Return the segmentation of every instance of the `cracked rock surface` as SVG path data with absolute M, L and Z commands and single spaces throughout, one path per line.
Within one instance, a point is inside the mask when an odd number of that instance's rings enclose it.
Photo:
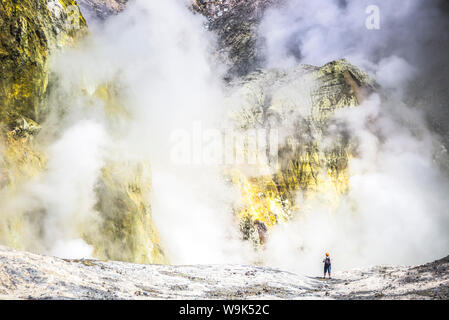
M 432 263 L 417 267 L 404 267 L 383 266 L 335 273 L 336 278 L 331 280 L 298 275 L 280 270 L 264 267 L 237 265 L 204 265 L 186 266 L 144 265 L 119 262 L 90 260 L 68 260 L 22 252 L 0 246 L 0 297 L 4 299 L 449 299 L 449 257 Z

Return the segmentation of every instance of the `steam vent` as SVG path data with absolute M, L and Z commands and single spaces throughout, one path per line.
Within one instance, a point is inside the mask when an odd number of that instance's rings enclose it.
M 447 31 L 448 21 L 439 23 L 440 16 L 449 12 L 444 4 L 422 10 L 420 3 L 408 8 L 432 18 L 416 33 L 418 48 L 410 48 L 403 33 L 403 20 L 370 34 L 364 23 L 348 19 L 370 11 L 353 0 L 339 1 L 319 11 L 322 1 L 295 0 L 0 0 L 0 297 L 41 298 L 53 297 L 115 299 L 178 298 L 338 298 L 448 298 L 448 258 L 441 259 L 449 247 L 447 207 L 449 203 L 447 105 L 447 55 L 432 46 L 445 41 L 433 38 L 439 29 Z M 256 159 L 254 163 L 236 161 L 209 166 L 197 163 L 175 166 L 172 154 L 173 135 L 198 122 L 218 127 L 220 143 L 227 128 L 241 138 L 264 132 L 254 151 L 249 140 L 233 145 L 228 154 Z M 336 263 L 336 282 L 328 284 L 299 273 L 323 274 L 315 269 L 327 251 Z M 44 290 L 36 283 L 27 282 L 35 270 L 49 281 Z M 183 147 L 196 152 L 195 130 Z M 404 18 L 390 16 L 391 8 L 381 22 Z M 422 265 L 418 267 L 374 267 L 392 265 Z M 339 25 L 326 26 L 330 20 L 339 20 Z

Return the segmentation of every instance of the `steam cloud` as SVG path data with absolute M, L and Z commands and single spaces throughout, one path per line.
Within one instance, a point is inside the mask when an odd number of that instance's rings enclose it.
M 172 132 L 184 129 L 191 132 L 194 123 L 200 121 L 203 127 L 216 128 L 224 116 L 222 103 L 224 99 L 222 78 L 225 70 L 216 62 L 213 54 L 215 42 L 214 35 L 204 29 L 204 18 L 189 12 L 185 2 L 175 1 L 152 2 L 144 1 L 133 1 L 125 12 L 102 23 L 90 25 L 92 33 L 81 48 L 64 52 L 53 58 L 52 71 L 57 75 L 58 85 L 52 96 L 52 112 L 41 136 L 46 137 L 62 136 L 53 145 L 52 150 L 61 151 L 51 156 L 63 158 L 70 156 L 78 163 L 84 158 L 82 153 L 78 155 L 77 145 L 96 145 L 102 156 L 86 159 L 83 174 L 90 178 L 89 183 L 78 184 L 79 175 L 73 171 L 74 177 L 66 174 L 67 167 L 55 173 L 55 178 L 76 189 L 84 190 L 77 200 L 76 205 L 83 201 L 91 205 L 84 208 L 75 207 L 78 220 L 85 216 L 82 223 L 87 224 L 94 204 L 91 200 L 95 186 L 92 182 L 97 178 L 105 161 L 122 161 L 128 159 L 148 159 L 151 164 L 153 191 L 151 195 L 152 215 L 161 238 L 161 244 L 171 263 L 208 263 L 245 262 L 252 254 L 249 243 L 243 243 L 232 211 L 234 192 L 222 179 L 221 168 L 210 166 L 174 166 L 171 158 Z M 42 198 L 52 199 L 56 196 L 64 210 L 46 212 L 50 220 L 66 221 L 62 230 L 53 230 L 55 223 L 47 225 L 47 232 L 57 239 L 75 224 L 69 212 L 73 205 L 68 198 L 47 192 Z M 64 242 L 55 241 L 49 252 L 65 256 L 78 244 L 80 252 L 87 251 L 86 244 L 73 237 Z M 111 90 L 116 93 L 116 110 L 105 111 L 105 102 L 101 99 L 94 99 L 97 89 L 112 84 Z M 86 122 L 93 122 L 101 135 L 85 129 Z M 94 138 L 87 141 L 82 140 L 92 134 Z M 75 130 L 78 134 L 70 135 L 69 130 Z M 54 181 L 54 186 L 59 190 L 58 181 Z M 74 190 L 65 190 L 70 195 Z M 57 146 L 67 146 L 69 150 Z M 81 94 L 86 90 L 89 95 Z
M 440 2 L 404 1 L 294 1 L 289 1 L 285 8 L 268 11 L 260 28 L 260 33 L 266 46 L 265 58 L 268 67 L 288 68 L 300 63 L 319 65 L 335 59 L 344 58 L 368 71 L 382 87 L 379 94 L 374 94 L 356 110 L 341 111 L 335 116 L 336 128 L 345 127 L 357 143 L 359 156 L 350 160 L 350 190 L 335 210 L 331 210 L 325 199 L 306 199 L 301 202 L 306 212 L 287 225 L 277 226 L 267 245 L 266 258 L 269 264 L 299 272 L 316 272 L 319 268 L 320 257 L 326 250 L 334 254 L 334 264 L 341 268 L 382 264 L 418 264 L 446 255 L 449 244 L 447 207 L 449 203 L 446 196 L 449 188 L 447 173 L 435 155 L 441 155 L 447 161 L 441 138 L 429 129 L 428 118 L 442 116 L 441 104 L 448 105 L 443 95 L 435 98 L 435 93 L 443 92 L 446 83 L 440 73 L 447 65 L 447 38 L 444 31 L 448 23 Z M 365 27 L 366 9 L 370 5 L 377 5 L 380 10 L 380 30 L 369 30 Z M 342 133 L 337 129 L 331 133 L 337 135 Z
M 94 188 L 102 167 L 107 160 L 150 159 L 153 173 L 152 211 L 164 248 L 172 263 L 254 263 L 255 255 L 248 243 L 242 241 L 232 214 L 232 207 L 236 200 L 235 191 L 225 184 L 220 167 L 174 166 L 170 163 L 171 132 L 184 128 L 189 131 L 196 120 L 206 126 L 217 127 L 226 116 L 223 76 L 226 72 L 214 58 L 215 37 L 203 29 L 204 19 L 189 12 L 183 1 L 132 1 L 124 12 L 100 24 L 91 23 L 91 34 L 81 48 L 63 52 L 53 58 L 52 69 L 59 81 L 51 100 L 52 111 L 40 138 L 48 144 L 49 170 L 38 180 L 30 182 L 25 191 L 7 205 L 20 210 L 32 207 L 45 209 L 44 235 L 35 250 L 65 257 L 89 257 L 93 250 L 80 239 L 77 227 L 98 219 L 95 209 Z M 264 263 L 298 272 L 316 273 L 320 269 L 321 255 L 330 250 L 336 269 L 384 263 L 416 264 L 446 255 L 449 247 L 448 179 L 434 158 L 441 148 L 440 137 L 428 129 L 427 110 L 441 110 L 421 103 L 417 97 L 409 99 L 410 88 L 416 88 L 416 79 L 423 76 L 434 84 L 429 77 L 435 69 L 435 62 L 442 62 L 446 55 L 438 52 L 434 60 L 429 63 L 429 48 L 422 49 L 425 42 L 434 47 L 436 38 L 445 24 L 436 2 L 410 1 L 299 1 L 289 1 L 286 7 L 268 10 L 259 30 L 264 42 L 267 67 L 289 68 L 301 63 L 320 65 L 338 58 L 344 58 L 366 69 L 383 88 L 381 93 L 372 95 L 359 108 L 341 111 L 335 116 L 333 134 L 339 135 L 343 126 L 358 145 L 359 156 L 350 160 L 350 192 L 342 197 L 337 208 L 332 210 L 324 198 L 298 199 L 303 211 L 290 222 L 275 227 L 262 254 Z M 112 116 L 104 111 L 104 102 L 81 94 L 86 89 L 90 95 L 103 84 L 113 84 L 117 90 L 121 116 Z M 365 29 L 366 6 L 377 3 L 381 11 L 381 30 Z M 428 93 L 429 86 L 418 84 L 419 92 Z

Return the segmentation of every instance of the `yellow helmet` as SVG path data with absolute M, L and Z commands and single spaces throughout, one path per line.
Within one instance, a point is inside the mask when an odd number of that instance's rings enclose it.
M 327 256 L 329 256 L 329 253 L 324 254 Z

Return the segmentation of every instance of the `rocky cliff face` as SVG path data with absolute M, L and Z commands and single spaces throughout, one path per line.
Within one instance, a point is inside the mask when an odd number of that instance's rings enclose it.
M 194 12 L 204 15 L 207 19 L 206 27 L 218 36 L 218 54 L 222 62 L 228 65 L 229 69 L 228 76 L 230 78 L 246 75 L 250 72 L 261 66 L 263 59 L 259 50 L 261 43 L 257 33 L 258 26 L 263 16 L 265 10 L 270 7 L 281 4 L 284 0 L 255 0 L 251 1 L 241 0 L 193 0 L 190 9 Z M 112 15 L 117 14 L 124 10 L 129 1 L 127 0 L 79 0 L 80 5 L 83 10 L 89 11 L 99 18 L 103 20 Z
M 246 75 L 260 66 L 263 58 L 260 54 L 258 49 L 261 44 L 257 34 L 257 29 L 260 22 L 266 9 L 282 2 L 282 0 L 257 0 L 253 1 L 235 0 L 193 0 L 192 9 L 206 16 L 208 20 L 207 27 L 218 35 L 219 43 L 219 54 L 222 58 L 229 66 L 229 77 Z
M 37 1 L 25 0 L 23 1 L 2 1 L 0 8 L 0 57 L 1 61 L 0 96 L 1 113 L 0 120 L 7 125 L 9 129 L 14 129 L 22 120 L 26 120 L 29 125 L 34 121 L 39 121 L 42 102 L 48 86 L 48 60 L 51 50 L 71 44 L 81 35 L 86 26 L 86 22 L 81 14 L 75 0 L 63 0 Z
M 38 150 L 33 141 L 40 128 L 39 123 L 44 113 L 44 100 L 48 90 L 49 76 L 48 62 L 51 51 L 66 46 L 73 45 L 78 38 L 82 36 L 86 29 L 86 23 L 75 1 L 69 0 L 25 1 L 1 1 L 0 6 L 0 119 L 1 126 L 0 138 L 3 151 L 1 165 L 2 179 L 1 188 L 2 196 L 7 198 L 16 190 L 20 189 L 24 183 L 41 172 L 46 162 L 45 155 Z M 24 229 L 23 220 L 20 213 L 13 213 L 4 208 L 2 214 L 2 223 L 0 229 L 0 238 L 6 243 L 19 247 L 23 246 L 22 233 Z
M 343 60 L 330 63 L 322 67 L 304 66 L 289 71 L 271 70 L 252 71 L 259 65 L 257 26 L 266 8 L 280 2 L 271 0 L 249 1 L 197 1 L 193 4 L 192 9 L 208 17 L 208 28 L 218 34 L 220 55 L 229 57 L 231 74 L 241 76 L 230 82 L 229 89 L 233 93 L 228 101 L 247 101 L 245 105 L 233 105 L 233 122 L 241 132 L 262 128 L 280 130 L 282 134 L 281 146 L 277 154 L 279 165 L 275 168 L 256 168 L 250 171 L 237 166 L 230 169 L 229 176 L 241 191 L 241 204 L 235 208 L 244 238 L 250 240 L 257 246 L 262 244 L 273 225 L 291 218 L 294 212 L 300 212 L 296 199 L 299 193 L 309 196 L 322 192 L 332 195 L 333 202 L 348 189 L 347 165 L 352 152 L 350 141 L 342 137 L 334 137 L 331 145 L 324 146 L 319 143 L 328 134 L 329 120 L 337 109 L 358 106 L 366 93 L 374 89 L 375 85 L 365 73 Z M 1 47 L 2 71 L 0 103 L 4 106 L 0 119 L 6 128 L 3 133 L 2 192 L 5 197 L 10 197 L 23 188 L 29 180 L 39 176 L 46 170 L 47 160 L 43 138 L 37 145 L 34 141 L 46 116 L 46 98 L 50 92 L 48 60 L 53 51 L 68 45 L 75 45 L 77 40 L 86 33 L 86 22 L 74 1 L 43 1 L 3 2 L 0 13 L 2 24 Z M 167 259 L 159 243 L 157 228 L 153 223 L 148 195 L 151 190 L 151 165 L 145 161 L 118 162 L 109 160 L 97 181 L 95 210 L 101 215 L 99 220 L 83 221 L 79 227 L 81 237 L 94 248 L 95 255 L 100 258 L 143 263 L 166 263 Z M 46 250 L 33 242 L 41 236 L 47 209 L 40 205 L 34 208 L 23 208 L 12 213 L 5 207 L 0 232 L 3 243 L 19 248 L 40 252 Z M 105 111 L 112 114 L 121 108 L 116 99 L 113 85 L 103 84 L 94 89 L 73 88 L 89 99 L 94 97 L 104 102 Z M 126 1 L 84 0 L 80 4 L 93 10 L 102 18 L 124 9 Z
M 300 199 L 318 198 L 336 205 L 349 189 L 348 166 L 356 151 L 349 136 L 340 131 L 336 134 L 332 131 L 333 117 L 338 110 L 358 107 L 369 93 L 376 89 L 376 84 L 361 70 L 344 60 L 330 62 L 322 66 L 299 66 L 290 70 L 260 69 L 262 58 L 258 51 L 257 27 L 265 9 L 280 2 L 267 0 L 251 1 L 198 1 L 190 9 L 207 17 L 207 27 L 218 35 L 219 56 L 229 63 L 229 76 L 226 81 L 231 122 L 243 135 L 258 129 L 278 131 L 280 140 L 274 168 L 270 163 L 259 163 L 252 167 L 232 165 L 224 175 L 240 190 L 240 199 L 236 199 L 234 211 L 244 238 L 260 250 L 269 235 L 272 227 L 304 213 Z M 50 114 L 60 120 L 64 117 L 51 113 L 49 99 L 58 86 L 58 80 L 52 77 L 48 61 L 52 54 L 67 46 L 75 46 L 87 31 L 86 23 L 75 1 L 64 0 L 10 1 L 0 2 L 0 122 L 1 154 L 0 171 L 0 242 L 9 246 L 30 251 L 49 253 L 45 230 L 49 210 L 44 201 L 34 201 L 31 206 L 25 205 L 17 195 L 27 188 L 30 181 L 39 180 L 48 170 L 48 135 L 53 131 L 45 121 Z M 160 243 L 148 195 L 151 191 L 151 164 L 145 160 L 133 160 L 117 157 L 105 161 L 95 182 L 92 209 L 97 216 L 76 222 L 76 235 L 93 247 L 96 258 L 141 263 L 170 263 Z M 200 276 L 204 273 L 239 274 L 238 281 L 261 270 L 251 267 L 219 267 L 184 269 L 165 267 L 143 267 L 144 272 L 160 272 L 160 288 L 147 285 L 138 287 L 136 266 L 114 263 L 109 265 L 98 261 L 68 261 L 8 252 L 2 260 L 6 264 L 16 264 L 24 270 L 19 277 L 6 267 L 0 273 L 9 289 L 17 290 L 15 297 L 25 297 L 26 279 L 35 272 L 47 277 L 34 262 L 49 261 L 65 270 L 60 273 L 54 271 L 57 277 L 64 277 L 71 272 L 84 272 L 97 281 L 99 269 L 120 274 L 127 270 L 132 273 L 126 280 L 134 284 L 107 284 L 110 291 L 117 290 L 117 296 L 99 289 L 104 283 L 97 282 L 89 290 L 75 292 L 58 282 L 61 297 L 93 297 L 110 298 L 135 297 L 134 292 L 151 297 L 183 297 L 192 284 L 186 280 L 184 290 L 176 286 L 185 278 Z M 401 281 L 415 280 L 428 275 L 431 267 L 413 269 L 405 268 L 377 268 L 343 275 L 344 281 L 321 287 L 324 294 L 332 289 L 336 298 L 384 297 L 386 292 L 392 296 L 400 293 Z M 272 285 L 266 285 L 267 279 L 277 273 L 264 269 L 251 285 L 241 282 L 247 295 L 235 295 L 235 287 L 217 288 L 214 284 L 194 297 L 212 296 L 230 298 L 255 297 L 266 291 L 266 296 L 286 298 L 312 296 L 319 282 L 315 280 L 298 289 L 287 285 L 292 281 L 306 280 L 283 273 Z M 81 86 L 70 90 L 84 98 L 87 106 L 95 99 L 99 100 L 108 121 L 126 121 L 119 97 L 120 93 L 113 83 L 91 82 L 89 88 Z M 103 19 L 124 9 L 127 1 L 83 0 L 82 4 Z M 385 285 L 366 293 L 353 294 L 351 290 L 356 290 L 372 279 L 388 279 Z M 433 281 L 422 292 L 433 298 L 447 295 L 446 291 L 438 291 Z M 36 298 L 51 295 L 33 282 Z M 163 281 L 172 281 L 179 292 L 173 293 L 163 285 Z M 64 124 L 57 124 L 56 136 L 63 134 Z M 419 296 L 414 286 L 404 295 Z M 447 260 L 437 266 L 446 271 Z M 87 285 L 83 280 L 73 284 L 81 287 Z M 286 290 L 275 289 L 280 283 Z M 394 282 L 396 290 L 388 286 Z M 350 287 L 346 283 L 359 283 Z M 210 286 L 210 279 L 203 281 Z M 14 261 L 14 255 L 21 257 Z
M 248 173 L 248 169 L 234 168 L 233 174 L 234 182 L 240 187 L 245 205 L 238 209 L 242 230 L 247 238 L 256 243 L 261 243 L 267 230 L 276 223 L 290 219 L 293 212 L 301 213 L 296 200 L 300 191 L 306 198 L 320 193 L 329 196 L 331 201 L 338 202 L 338 198 L 348 190 L 347 166 L 354 151 L 350 140 L 343 136 L 333 136 L 330 143 L 325 145 L 321 142 L 329 138 L 328 132 L 332 117 L 337 109 L 357 107 L 367 94 L 375 89 L 375 83 L 362 71 L 343 60 L 332 62 L 322 67 L 303 66 L 287 71 L 272 70 L 255 72 L 235 82 L 237 90 L 230 101 L 246 101 L 246 103 L 233 117 L 243 133 L 263 127 L 278 131 L 280 146 L 277 154 L 278 164 L 267 173 L 266 166 L 260 166 Z
M 230 107 L 236 101 L 247 101 L 233 116 L 242 133 L 258 129 L 280 130 L 283 139 L 277 156 L 279 163 L 277 168 L 268 170 L 264 167 L 249 172 L 240 168 L 233 168 L 231 175 L 234 182 L 241 189 L 243 206 L 236 209 L 245 239 L 249 239 L 256 244 L 263 243 L 271 226 L 291 218 L 294 211 L 301 212 L 296 200 L 300 192 L 309 197 L 319 193 L 326 193 L 334 203 L 348 190 L 347 165 L 353 152 L 351 144 L 347 137 L 333 137 L 331 146 L 324 146 L 321 142 L 328 134 L 329 120 L 338 109 L 358 106 L 368 94 L 375 90 L 376 85 L 364 72 L 344 61 L 335 61 L 321 67 L 304 66 L 288 71 L 259 69 L 263 64 L 263 57 L 258 50 L 263 40 L 258 37 L 258 26 L 266 9 L 275 6 L 282 5 L 282 1 L 268 0 L 253 1 L 217 0 L 196 0 L 192 6 L 193 10 L 206 16 L 208 20 L 207 27 L 218 35 L 219 43 L 219 54 L 229 65 L 229 78 L 237 77 L 230 85 L 237 89 L 230 101 Z
M 1 172 L 0 196 L 3 200 L 0 215 L 0 242 L 13 247 L 39 252 L 46 252 L 49 244 L 44 240 L 46 236 L 44 227 L 48 209 L 43 203 L 27 204 L 28 208 L 21 206 L 18 195 L 25 190 L 30 182 L 41 179 L 47 170 L 47 157 L 48 137 L 39 135 L 49 112 L 49 97 L 57 84 L 57 79 L 53 79 L 49 67 L 49 60 L 52 54 L 65 47 L 76 46 L 78 42 L 87 32 L 86 22 L 76 2 L 72 0 L 47 0 L 1 1 L 0 6 L 0 111 L 2 159 L 0 164 Z M 93 246 L 96 256 L 103 258 L 144 263 L 157 262 L 162 263 L 167 262 L 162 250 L 158 245 L 157 233 L 152 221 L 148 194 L 151 188 L 151 175 L 148 162 L 140 161 L 121 163 L 111 161 L 103 169 L 97 183 L 97 203 L 95 208 L 100 215 L 100 219 L 89 219 L 78 223 L 79 236 Z M 104 101 L 106 110 L 113 105 L 113 91 L 106 87 L 95 90 L 93 94 Z
M 190 9 L 194 12 L 204 15 L 207 19 L 206 27 L 210 30 L 217 34 L 218 38 L 217 54 L 222 62 L 228 65 L 229 69 L 227 77 L 231 78 L 245 75 L 261 66 L 263 61 L 263 57 L 260 53 L 259 49 L 262 44 L 257 33 L 258 26 L 263 16 L 265 10 L 270 7 L 281 4 L 284 0 L 257 0 L 253 1 L 237 0 L 193 0 Z M 80 5 L 83 10 L 92 14 L 102 20 L 112 15 L 122 12 L 126 7 L 129 1 L 127 0 L 79 0 Z
M 78 0 L 80 6 L 82 10 L 90 11 L 97 17 L 104 20 L 111 15 L 117 14 L 124 10 L 128 1 L 129 0 Z

